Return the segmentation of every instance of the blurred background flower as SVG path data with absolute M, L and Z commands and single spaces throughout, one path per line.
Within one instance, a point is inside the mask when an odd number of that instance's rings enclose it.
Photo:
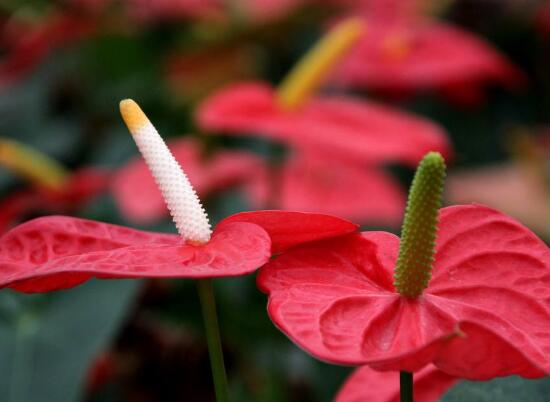
M 407 124 L 383 128 L 364 145 L 359 129 L 372 130 L 378 116 L 391 123 L 389 116 L 405 116 L 434 129 L 437 146 L 452 152 L 446 198 L 448 202 L 482 202 L 508 213 L 548 240 L 549 234 L 548 177 L 550 90 L 550 6 L 543 0 L 204 0 L 4 0 L 0 5 L 0 136 L 48 159 L 52 164 L 38 165 L 0 146 L 0 231 L 43 214 L 65 214 L 158 231 L 175 232 L 145 168 L 118 114 L 118 101 L 128 97 L 137 99 L 164 135 L 168 134 L 179 160 L 204 199 L 214 225 L 223 217 L 248 209 L 272 207 L 334 213 L 357 220 L 365 230 L 382 229 L 397 233 L 413 166 L 423 151 L 408 141 L 418 133 Z M 196 289 L 189 281 L 92 281 L 78 288 L 45 295 L 28 296 L 0 290 L 0 393 L 8 402 L 111 401 L 214 401 Z M 251 277 L 216 280 L 221 325 L 233 400 L 277 402 L 332 401 L 352 369 L 319 363 L 297 348 L 273 327 L 265 311 L 265 300 Z M 261 125 L 238 127 L 228 132 L 205 125 L 200 113 L 222 91 L 244 82 L 259 82 L 268 89 L 275 88 L 330 27 L 351 15 L 365 22 L 365 31 L 319 85 L 310 103 L 292 112 L 300 122 L 292 140 L 277 138 Z M 491 400 L 491 392 L 497 392 L 501 401 L 543 401 L 550 388 L 547 380 L 526 383 L 512 377 L 482 385 L 462 381 L 443 396 L 447 400 Z M 265 123 L 264 104 L 251 97 L 240 117 Z M 347 106 L 331 114 L 330 99 L 371 110 L 352 125 Z M 57 166 L 60 180 L 52 188 L 46 165 Z M 400 152 L 398 157 L 376 154 L 390 146 Z M 271 105 L 267 109 L 270 118 L 284 116 Z M 365 151 L 375 152 L 375 161 L 364 159 Z M 237 100 L 229 99 L 228 106 L 238 108 Z M 310 146 L 320 140 L 325 149 Z

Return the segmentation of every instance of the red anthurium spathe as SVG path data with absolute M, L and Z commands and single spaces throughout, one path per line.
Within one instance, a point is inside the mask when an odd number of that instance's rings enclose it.
M 416 164 L 427 151 L 437 150 L 446 155 L 450 154 L 450 148 L 442 128 L 434 123 L 416 116 L 381 105 L 341 96 L 321 96 L 310 99 L 299 110 L 285 111 L 279 106 L 275 91 L 266 84 L 258 82 L 236 84 L 220 91 L 207 100 L 198 110 L 198 121 L 202 128 L 209 131 L 218 131 L 234 135 L 251 134 L 264 135 L 271 139 L 303 148 L 312 148 L 362 161 L 377 162 L 390 160 Z
M 433 181 L 423 178 L 415 188 L 418 171 L 408 200 L 415 200 L 407 210 L 401 248 L 398 236 L 383 232 L 365 232 L 297 247 L 284 253 L 264 266 L 258 277 L 258 286 L 269 295 L 268 312 L 275 324 L 297 344 L 320 359 L 339 364 L 368 365 L 374 369 L 414 372 L 431 363 L 449 375 L 480 380 L 515 374 L 530 378 L 540 377 L 550 373 L 550 362 L 546 357 L 550 350 L 550 339 L 547 333 L 550 323 L 550 249 L 524 226 L 497 211 L 478 205 L 448 207 L 440 210 L 436 239 L 437 203 L 429 201 L 430 186 L 442 191 L 444 170 Z M 437 156 L 425 157 L 424 171 L 436 171 Z M 423 239 L 418 253 L 411 246 L 414 236 Z M 419 222 L 427 222 L 425 226 L 413 226 Z M 397 261 L 398 248 L 402 261 Z
M 42 292 L 73 287 L 91 278 L 144 278 L 148 277 L 201 278 L 242 275 L 253 272 L 270 258 L 273 249 L 283 249 L 300 243 L 353 232 L 358 227 L 347 221 L 323 215 L 275 211 L 262 211 L 242 216 L 235 215 L 222 222 L 212 232 L 207 216 L 187 178 L 155 129 L 134 101 L 121 101 L 121 113 L 160 188 L 180 235 L 146 232 L 100 222 L 60 216 L 38 218 L 16 227 L 0 238 L 0 287 L 7 287 L 26 292 Z M 330 223 L 321 230 L 317 230 L 325 221 Z M 300 231 L 292 234 L 291 229 L 300 226 Z
M 203 157 L 199 142 L 190 138 L 186 138 L 168 144 L 170 150 L 180 165 L 185 166 L 185 170 L 199 196 L 204 197 L 215 191 L 220 190 L 252 180 L 255 176 L 260 175 L 265 168 L 261 160 L 250 153 L 235 151 L 221 151 Z M 112 181 L 112 191 L 122 214 L 131 221 L 143 223 L 151 222 L 163 217 L 167 214 L 165 202 L 143 158 L 135 158 L 115 174 Z
M 142 278 L 146 277 L 197 278 L 243 275 L 254 271 L 269 258 L 271 245 L 268 234 L 259 226 L 248 223 L 236 223 L 218 226 L 207 243 L 200 245 L 185 244 L 181 236 L 146 232 L 109 224 L 69 217 L 52 216 L 32 220 L 13 229 L 0 239 L 0 248 L 2 255 L 0 262 L 0 286 L 27 292 L 42 292 L 73 287 L 93 277 L 102 278 Z
M 335 398 L 334 402 L 400 402 L 399 373 L 395 372 L 382 372 L 374 370 L 367 366 L 363 366 L 355 370 L 352 374 L 346 381 Z M 460 380 L 447 374 L 446 374 L 432 365 L 428 365 L 415 374 L 414 379 L 414 400 L 417 402 L 437 402 L 445 392 Z
M 317 153 L 307 152 L 293 155 L 280 169 L 273 186 L 266 180 L 253 180 L 247 187 L 254 206 L 273 205 L 285 210 L 297 210 L 307 212 L 319 212 L 343 217 L 354 221 L 395 226 L 401 224 L 406 197 L 400 184 L 380 167 L 358 164 L 353 164 Z
M 467 87 L 471 92 L 487 83 L 496 83 L 512 89 L 521 86 L 525 80 L 524 74 L 508 60 L 482 39 L 457 27 L 447 23 L 437 23 L 425 21 L 411 21 L 399 19 L 397 23 L 389 23 L 385 20 L 369 20 L 369 29 L 340 65 L 334 77 L 336 81 L 344 85 L 397 92 L 423 90 L 443 90 L 449 93 Z

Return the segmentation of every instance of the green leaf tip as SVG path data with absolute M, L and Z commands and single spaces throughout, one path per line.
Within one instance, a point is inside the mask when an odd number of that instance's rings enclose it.
M 440 209 L 446 171 L 445 162 L 440 153 L 430 151 L 421 161 L 416 171 L 409 193 L 401 235 L 398 259 L 394 275 L 394 285 L 398 293 L 408 298 L 414 298 L 420 295 L 427 286 L 430 280 L 434 258 L 439 210 Z

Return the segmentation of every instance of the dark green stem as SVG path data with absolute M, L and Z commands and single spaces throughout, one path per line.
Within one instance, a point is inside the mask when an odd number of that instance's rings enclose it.
M 229 402 L 227 377 L 226 376 L 223 354 L 217 316 L 215 298 L 211 279 L 203 279 L 197 281 L 197 286 L 202 310 L 209 353 L 212 372 L 217 402 Z
M 413 402 L 413 373 L 404 371 L 400 371 L 400 402 Z

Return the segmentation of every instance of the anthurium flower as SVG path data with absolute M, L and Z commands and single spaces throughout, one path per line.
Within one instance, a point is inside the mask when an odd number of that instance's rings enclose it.
M 348 50 L 363 31 L 363 23 L 355 19 L 349 19 L 339 24 L 320 41 L 289 74 L 277 90 L 262 82 L 246 82 L 232 85 L 214 94 L 201 105 L 197 112 L 198 124 L 206 131 L 237 135 L 248 134 L 262 135 L 276 141 L 302 148 L 308 148 L 362 162 L 399 161 L 415 165 L 427 151 L 435 150 L 449 155 L 450 148 L 442 128 L 428 120 L 384 106 L 346 96 L 312 96 L 325 77 Z
M 335 398 L 334 402 L 400 402 L 399 373 L 390 371 L 382 372 L 374 370 L 367 366 L 362 366 L 354 371 L 346 381 Z M 445 392 L 459 381 L 459 379 L 446 374 L 432 365 L 428 365 L 415 374 L 414 381 L 414 400 L 417 402 L 437 402 Z
M 216 151 L 211 155 L 202 155 L 203 151 L 199 142 L 190 138 L 186 138 L 167 144 L 179 165 L 184 166 L 186 173 L 192 182 L 197 193 L 201 197 L 205 197 L 213 192 L 251 181 L 257 176 L 262 174 L 264 167 L 262 160 L 249 153 L 241 151 Z M 112 181 L 112 191 L 122 214 L 131 221 L 143 223 L 152 222 L 167 215 L 165 202 L 143 158 L 134 158 L 114 175 Z
M 336 155 L 344 156 L 363 162 L 399 161 L 410 164 L 416 164 L 425 153 L 431 150 L 438 150 L 446 154 L 450 154 L 450 148 L 443 130 L 437 124 L 413 115 L 378 104 L 341 96 L 319 96 L 311 99 L 297 111 L 286 111 L 279 106 L 275 91 L 266 84 L 259 82 L 249 82 L 232 85 L 216 93 L 202 104 L 197 113 L 198 122 L 204 130 L 235 135 L 249 134 L 262 135 L 270 139 L 302 148 L 312 148 L 325 153 L 329 151 Z
M 91 199 L 106 189 L 109 178 L 109 173 L 99 168 L 91 167 L 82 168 L 73 172 L 67 170 L 56 161 L 24 144 L 4 138 L 0 138 L 0 165 L 29 182 L 28 187 L 10 194 L 0 202 L 0 234 L 4 232 L 26 216 L 39 212 L 60 213 L 69 213 L 74 211 L 85 204 Z
M 381 168 L 375 166 L 350 163 L 345 160 L 336 159 L 331 155 L 314 152 L 294 152 L 289 159 L 279 168 L 273 181 L 259 179 L 250 181 L 246 186 L 253 205 L 259 207 L 267 205 L 273 205 L 281 209 L 324 213 L 343 217 L 354 221 L 393 226 L 398 226 L 402 219 L 406 197 L 401 185 L 388 173 Z
M 363 232 L 293 248 L 266 264 L 258 274 L 258 287 L 269 295 L 268 312 L 275 325 L 297 344 L 317 358 L 337 364 L 367 365 L 374 369 L 416 372 L 431 363 L 449 375 L 478 380 L 514 374 L 530 378 L 540 377 L 550 373 L 550 340 L 547 330 L 550 326 L 550 249 L 525 227 L 500 212 L 481 205 L 453 206 L 439 210 L 444 174 L 444 163 L 439 154 L 431 153 L 424 158 L 413 181 L 401 239 L 387 232 Z
M 91 278 L 142 278 L 147 277 L 202 278 L 241 275 L 253 272 L 270 258 L 272 250 L 283 250 L 306 241 L 354 232 L 357 226 L 347 221 L 331 216 L 277 211 L 268 211 L 234 215 L 223 221 L 212 231 L 207 216 L 187 178 L 155 129 L 134 101 L 121 101 L 121 113 L 162 193 L 180 235 L 147 232 L 105 223 L 69 217 L 53 216 L 35 219 L 16 227 L 0 238 L 0 287 L 7 287 L 26 292 L 42 292 L 72 287 Z
M 446 94 L 472 98 L 482 96 L 482 89 L 485 84 L 498 84 L 510 89 L 521 87 L 525 81 L 525 75 L 506 58 L 482 39 L 452 24 L 422 20 L 401 19 L 395 24 L 383 19 L 368 19 L 369 29 L 361 38 L 351 52 L 347 54 L 334 75 L 334 80 L 343 85 L 396 92 L 408 92 L 422 90 L 441 90 Z

